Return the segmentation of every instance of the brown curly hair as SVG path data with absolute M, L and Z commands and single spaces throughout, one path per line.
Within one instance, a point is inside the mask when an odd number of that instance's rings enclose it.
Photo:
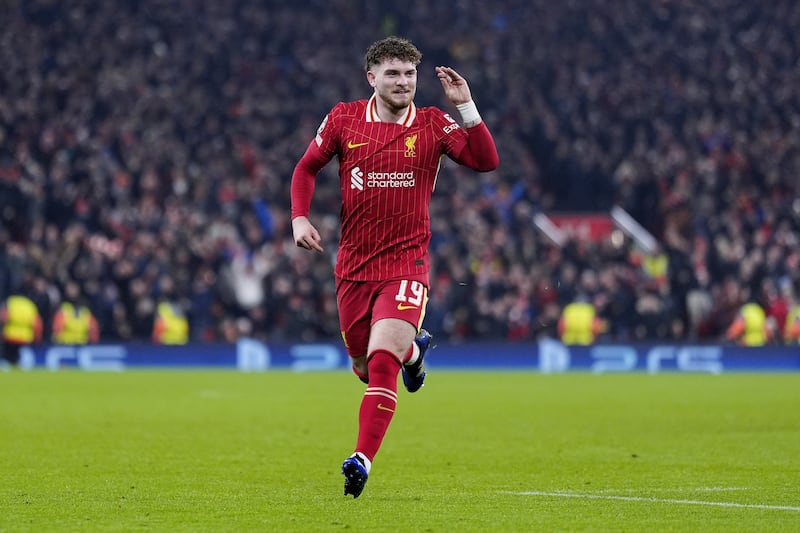
M 372 66 L 380 64 L 384 59 L 397 59 L 410 62 L 416 66 L 421 62 L 422 54 L 411 41 L 397 36 L 390 36 L 375 42 L 369 47 L 365 55 L 365 70 L 369 71 Z

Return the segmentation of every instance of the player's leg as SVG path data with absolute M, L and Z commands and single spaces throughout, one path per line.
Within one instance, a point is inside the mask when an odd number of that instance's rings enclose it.
M 403 380 L 407 391 L 412 393 L 418 391 L 424 384 L 427 373 L 424 364 L 425 357 L 427 350 L 431 347 L 432 335 L 424 329 L 420 329 L 419 333 L 415 338 L 407 357 L 404 360 L 402 371 Z
M 427 300 L 427 287 L 419 280 L 393 280 L 382 284 L 368 297 L 363 293 L 359 295 L 362 301 L 373 302 L 369 313 L 373 321 L 370 330 L 366 356 L 368 384 L 359 409 L 359 427 L 357 443 L 353 455 L 344 461 L 342 472 L 345 476 L 345 495 L 352 494 L 355 498 L 360 495 L 368 478 L 372 462 L 382 443 L 395 411 L 397 403 L 397 377 L 405 361 L 422 368 L 421 348 L 414 342 Z M 347 329 L 344 334 L 346 340 L 352 334 Z M 346 341 L 347 346 L 352 347 L 353 343 Z M 347 298 L 339 298 L 341 302 Z M 343 289 L 342 294 L 348 295 Z
M 360 405 L 357 443 L 353 455 L 344 462 L 342 470 L 345 475 L 345 493 L 358 497 L 363 489 L 375 456 L 380 448 L 397 406 L 397 378 L 400 371 L 402 355 L 413 341 L 415 330 L 413 326 L 403 320 L 391 319 L 378 320 L 372 327 L 367 359 L 369 381 Z
M 337 280 L 337 299 L 342 337 L 351 361 L 352 370 L 362 382 L 368 383 L 368 374 L 367 355 L 370 349 L 368 345 L 370 341 L 371 323 L 382 318 L 397 318 L 413 324 L 419 332 L 414 341 L 401 359 L 405 365 L 402 367 L 404 383 L 409 392 L 414 392 L 423 386 L 426 373 L 424 367 L 425 354 L 431 344 L 431 335 L 421 328 L 427 302 L 427 276 L 423 275 L 410 279 L 394 280 L 383 283 Z M 374 301 L 374 307 L 369 306 Z
M 361 381 L 368 385 L 370 380 L 367 355 L 371 326 L 371 316 L 372 310 L 370 305 L 378 288 L 378 284 L 370 282 L 356 282 L 337 279 L 337 300 L 342 338 L 351 361 L 352 370 Z M 368 478 L 371 461 L 361 453 L 354 453 L 343 462 L 341 472 L 345 476 L 344 489 L 344 495 L 350 494 L 357 498 L 361 493 Z
M 371 311 L 369 304 L 377 284 L 369 282 L 356 282 L 337 279 L 337 301 L 341 335 L 347 352 L 350 358 L 352 371 L 363 383 L 368 384 L 367 352 L 371 325 Z
M 381 300 L 391 302 L 381 310 L 381 316 L 397 318 L 407 321 L 416 328 L 417 334 L 414 340 L 402 358 L 403 365 L 402 370 L 403 382 L 408 392 L 416 392 L 423 386 L 427 375 L 424 364 L 425 355 L 431 344 L 432 336 L 425 330 L 421 328 L 428 300 L 428 275 L 420 275 L 394 281 L 385 285 L 383 290 L 388 297 Z

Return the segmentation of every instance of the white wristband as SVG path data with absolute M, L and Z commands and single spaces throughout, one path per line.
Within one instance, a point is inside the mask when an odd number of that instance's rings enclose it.
M 471 100 L 465 103 L 456 105 L 459 112 L 466 127 L 471 127 L 480 123 L 482 119 L 473 100 Z

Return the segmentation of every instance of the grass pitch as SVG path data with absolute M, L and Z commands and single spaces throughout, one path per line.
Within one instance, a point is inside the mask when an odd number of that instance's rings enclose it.
M 297 374 L 279 371 L 251 375 L 230 371 L 0 372 L 0 531 L 510 531 L 798 531 L 800 523 L 800 376 L 791 374 L 659 375 L 631 374 L 612 375 L 433 371 L 424 390 L 411 396 L 401 389 L 398 411 L 360 499 L 344 498 L 339 467 L 354 445 L 362 384 L 347 372 Z

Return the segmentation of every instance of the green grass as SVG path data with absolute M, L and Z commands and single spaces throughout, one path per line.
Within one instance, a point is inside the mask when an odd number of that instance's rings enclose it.
M 800 376 L 791 374 L 659 375 L 631 374 L 617 375 L 455 372 L 433 370 L 425 389 L 412 396 L 401 390 L 399 408 L 362 496 L 356 500 L 342 496 L 341 462 L 353 447 L 362 385 L 347 372 L 297 374 L 286 372 L 244 374 L 231 371 L 23 372 L 0 373 L 0 531 L 531 531 L 798 531 L 800 522 Z

